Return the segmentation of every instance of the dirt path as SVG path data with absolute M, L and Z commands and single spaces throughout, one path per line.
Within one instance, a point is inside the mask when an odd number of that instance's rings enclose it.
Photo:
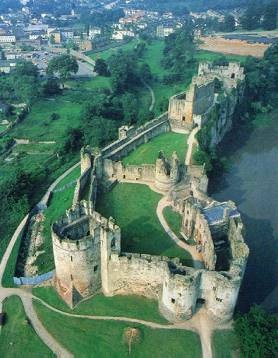
M 193 152 L 194 145 L 197 144 L 197 140 L 196 140 L 195 136 L 199 130 L 201 128 L 197 127 L 191 131 L 187 141 L 188 147 L 188 149 L 186 155 L 185 161 L 185 165 L 189 165 L 191 164 L 191 160 Z
M 151 104 L 149 108 L 150 113 L 152 111 L 153 111 L 156 101 L 155 94 L 152 88 L 146 81 L 141 78 L 141 81 L 145 87 L 149 90 L 151 97 Z
M 183 241 L 179 239 L 171 229 L 168 224 L 164 217 L 163 212 L 164 208 L 169 207 L 170 203 L 167 197 L 163 197 L 159 202 L 157 206 L 156 213 L 161 225 L 165 231 L 169 236 L 178 246 L 187 251 L 192 255 L 194 268 L 204 268 L 202 256 L 197 252 L 196 247 L 197 246 L 191 246 L 187 244 Z

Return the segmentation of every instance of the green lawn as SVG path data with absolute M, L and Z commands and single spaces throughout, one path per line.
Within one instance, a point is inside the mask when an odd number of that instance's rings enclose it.
M 172 210 L 171 207 L 166 207 L 165 209 L 164 207 L 163 213 L 164 217 L 167 222 L 169 226 L 172 230 L 177 236 L 178 237 L 180 237 L 180 234 L 182 222 L 182 216 L 178 213 Z
M 122 239 L 121 243 L 123 252 L 147 253 L 154 255 L 161 255 L 171 257 L 179 257 L 185 265 L 192 266 L 192 259 L 190 254 L 176 245 L 164 231 L 156 215 L 156 208 L 161 196 L 144 185 L 136 184 L 126 184 L 120 183 L 113 190 L 107 193 L 103 193 L 98 196 L 97 210 L 106 217 L 112 216 L 120 227 L 122 234 Z
M 213 357 L 216 358 L 229 358 L 238 357 L 240 356 L 239 345 L 236 337 L 233 331 L 231 330 L 218 330 L 214 332 L 212 340 L 213 352 Z
M 138 296 L 122 296 L 106 297 L 100 294 L 82 302 L 72 310 L 64 303 L 55 290 L 51 287 L 45 287 L 41 288 L 33 288 L 33 294 L 42 299 L 50 305 L 63 311 L 78 314 L 106 316 L 122 316 L 134 318 L 161 323 L 168 323 L 160 314 L 158 310 L 158 305 L 157 301 Z
M 166 156 L 170 157 L 174 151 L 176 151 L 182 163 L 184 160 L 187 149 L 187 141 L 188 135 L 169 132 L 160 135 L 150 140 L 149 142 L 142 145 L 136 149 L 123 159 L 124 164 L 138 165 L 145 164 L 154 164 L 158 156 L 159 151 L 163 150 Z
M 24 357 L 28 358 L 33 357 L 35 358 L 40 357 L 54 357 L 54 355 L 36 334 L 31 324 L 28 323 L 21 301 L 18 297 L 12 296 L 5 301 L 3 307 L 3 312 L 5 312 L 7 320 L 0 334 L 0 357 L 11 358 Z
M 148 357 L 159 358 L 180 357 L 197 358 L 201 357 L 201 349 L 200 340 L 197 334 L 189 331 L 179 330 L 171 330 L 153 329 L 137 324 L 129 324 L 121 322 L 105 321 L 96 321 L 92 320 L 68 317 L 56 313 L 48 309 L 41 304 L 36 302 L 35 307 L 39 317 L 48 331 L 65 347 L 77 357 L 104 357 L 119 358 L 131 356 L 132 357 Z M 124 330 L 128 327 L 136 327 L 140 330 L 141 342 L 133 345 L 129 356 L 127 346 L 123 338 Z
M 111 87 L 111 79 L 110 77 L 96 76 L 97 77 L 89 78 L 83 78 L 72 80 L 67 82 L 67 84 L 70 88 L 80 90 L 85 90 L 89 91 L 90 90 L 101 89 L 105 88 L 106 89 L 110 89 Z
M 62 180 L 59 183 L 55 188 L 55 190 L 61 188 L 62 188 L 66 185 L 79 178 L 81 173 L 80 168 L 80 166 L 78 166 L 69 174 Z
M 233 61 L 240 62 L 244 63 L 246 61 L 247 57 L 247 56 L 234 55 L 230 54 L 222 54 L 220 53 L 203 50 L 198 50 L 195 57 L 198 62 L 209 61 L 213 61 L 224 58 L 229 61 Z
M 44 99 L 40 100 L 33 105 L 31 111 L 24 120 L 13 129 L 10 133 L 10 135 L 16 138 L 25 138 L 36 141 L 44 140 L 47 141 L 58 141 L 62 139 L 69 127 L 76 127 L 79 123 L 79 116 L 82 106 L 79 104 L 69 100 L 66 96 L 58 96 L 51 98 L 51 100 Z M 60 118 L 56 120 L 52 120 L 50 117 L 52 113 L 56 113 L 60 115 Z
M 36 259 L 36 265 L 38 265 L 39 273 L 40 274 L 47 272 L 54 269 L 54 261 L 52 247 L 51 229 L 51 225 L 57 220 L 61 218 L 65 213 L 66 209 L 70 208 L 72 204 L 74 189 L 75 191 L 75 186 L 72 186 L 61 192 L 54 193 L 51 198 L 50 203 L 48 207 L 44 212 L 45 217 L 43 235 L 45 240 L 40 250 L 46 251 Z

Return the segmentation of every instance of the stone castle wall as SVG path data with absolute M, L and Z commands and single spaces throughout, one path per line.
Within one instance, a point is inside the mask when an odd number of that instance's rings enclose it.
M 170 130 L 167 114 L 162 114 L 162 115 L 140 127 L 135 130 L 132 127 L 131 132 L 127 130 L 125 135 L 120 128 L 119 133 L 119 139 L 107 146 L 101 150 L 101 156 L 105 159 L 111 159 L 115 161 L 121 160 L 125 156 L 142 144 L 147 142 L 154 137 L 166 132 L 169 132 Z
M 154 137 L 171 129 L 184 130 L 192 126 L 198 117 L 201 127 L 209 117 L 208 113 L 215 107 L 214 82 L 215 77 L 212 68 L 203 67 L 204 77 L 194 79 L 185 99 L 183 94 L 175 97 L 169 108 L 169 119 L 165 114 L 137 129 L 133 127 L 120 127 L 119 132 L 119 139 L 103 149 L 95 158 L 86 149 L 81 155 L 81 176 L 78 183 L 75 204 L 60 221 L 53 225 L 53 247 L 56 271 L 56 286 L 59 293 L 68 304 L 72 306 L 79 300 L 101 290 L 107 296 L 122 294 L 135 294 L 157 299 L 161 311 L 165 317 L 172 321 L 178 321 L 190 318 L 201 304 L 214 319 L 225 320 L 232 317 L 248 255 L 248 250 L 242 236 L 242 225 L 240 219 L 234 218 L 227 221 L 227 234 L 231 253 L 229 269 L 225 271 L 215 271 L 217 258 L 212 230 L 201 209 L 213 201 L 207 197 L 207 179 L 201 166 L 189 166 L 181 173 L 181 167 L 174 153 L 170 161 L 161 154 L 155 165 L 123 165 L 120 160 L 140 145 Z M 123 179 L 134 181 L 152 182 L 163 191 L 169 192 L 175 209 L 183 215 L 182 229 L 186 236 L 194 239 L 204 261 L 205 269 L 197 269 L 182 266 L 177 260 L 142 254 L 121 254 L 121 234 L 120 229 L 111 218 L 105 219 L 95 211 L 95 206 L 98 184 L 103 183 L 107 178 L 112 182 Z M 227 125 L 226 118 L 235 109 L 227 99 L 214 125 L 218 134 Z M 237 100 L 238 95 L 233 84 L 236 80 L 229 71 L 231 77 L 224 86 L 229 86 L 231 98 Z M 88 202 L 78 203 L 87 185 L 89 186 Z M 222 72 L 226 77 L 227 69 L 223 67 Z

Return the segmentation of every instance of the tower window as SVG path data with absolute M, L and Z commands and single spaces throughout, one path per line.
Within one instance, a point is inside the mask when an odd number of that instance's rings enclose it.
M 185 116 L 182 116 L 182 121 L 185 122 Z
M 236 78 L 235 77 L 235 73 L 232 73 L 231 76 L 232 79 Z
M 171 303 L 175 304 L 173 303 L 175 303 L 175 299 L 173 298 L 171 298 Z
M 116 241 L 114 237 L 111 241 L 111 248 L 114 249 L 115 249 L 116 245 Z
M 73 257 L 71 255 L 70 260 L 71 258 L 71 263 L 73 261 Z
M 73 275 L 72 274 L 70 275 L 71 281 L 73 281 Z
M 95 265 L 94 268 L 94 272 L 96 272 L 98 268 L 98 265 Z

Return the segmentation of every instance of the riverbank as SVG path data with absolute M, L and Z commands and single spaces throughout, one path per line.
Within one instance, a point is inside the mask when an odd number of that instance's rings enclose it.
M 265 301 L 264 307 L 270 311 L 276 311 L 278 299 L 277 295 L 278 275 L 277 254 L 278 228 L 278 214 L 276 209 L 278 202 L 277 184 L 278 180 L 278 123 L 274 115 L 272 120 L 268 120 L 269 114 L 263 118 L 257 118 L 250 127 L 242 126 L 234 129 L 226 136 L 220 147 L 221 154 L 227 158 L 229 163 L 229 170 L 221 176 L 210 181 L 209 194 L 219 201 L 231 199 L 236 202 L 241 213 L 246 229 L 246 241 L 250 249 L 250 254 L 244 279 L 239 296 L 238 309 L 244 312 L 248 310 L 252 304 L 261 304 Z

